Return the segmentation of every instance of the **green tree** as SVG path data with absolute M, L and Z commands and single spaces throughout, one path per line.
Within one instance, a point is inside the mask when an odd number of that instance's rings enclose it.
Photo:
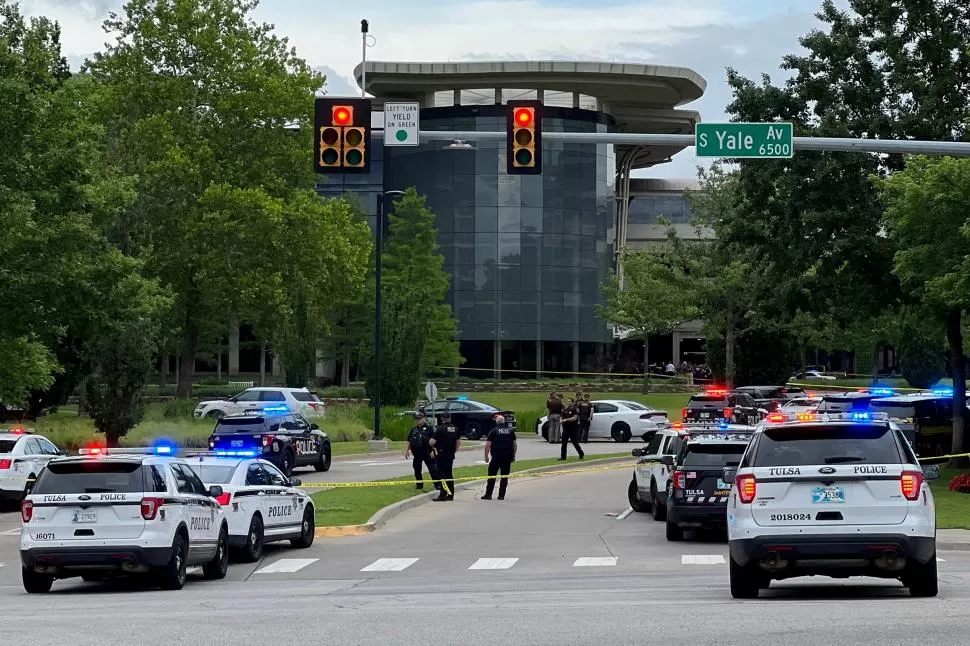
M 138 178 L 137 199 L 118 221 L 122 247 L 140 257 L 175 297 L 166 336 L 177 335 L 180 359 L 178 395 L 190 395 L 196 355 L 201 348 L 204 323 L 231 315 L 245 315 L 252 265 L 270 249 L 277 228 L 286 226 L 278 200 L 301 200 L 301 193 L 313 188 L 312 168 L 306 162 L 306 151 L 311 148 L 313 96 L 323 82 L 282 38 L 275 36 L 270 25 L 256 23 L 250 17 L 257 4 L 256 0 L 182 0 L 175 2 L 129 0 L 121 14 L 112 14 L 103 26 L 112 39 L 86 66 L 103 91 L 99 107 L 102 120 L 107 124 L 112 162 Z M 216 245 L 243 262 L 210 264 Z M 244 211 L 231 221 L 223 209 L 228 202 L 244 204 Z M 227 229 L 209 229 L 210 222 L 241 227 L 228 239 L 220 237 Z M 285 299 L 277 292 L 278 300 L 268 301 L 283 306 Z
M 920 156 L 907 159 L 906 169 L 877 182 L 887 205 L 886 216 L 889 235 L 899 245 L 895 257 L 895 270 L 905 288 L 917 297 L 924 307 L 924 311 L 936 315 L 945 326 L 954 391 L 953 453 L 965 451 L 966 399 L 966 375 L 962 315 L 970 306 L 970 261 L 966 252 L 970 245 L 970 227 L 967 223 L 966 205 L 970 199 L 970 160 L 949 158 L 933 159 Z
M 612 273 L 602 287 L 603 303 L 598 309 L 598 314 L 604 322 L 629 330 L 629 338 L 642 339 L 644 350 L 644 372 L 646 385 L 649 362 L 649 338 L 654 335 L 669 334 L 678 326 L 696 318 L 699 312 L 691 296 L 684 288 L 687 284 L 679 263 L 679 255 L 673 252 L 673 239 L 666 243 L 640 250 L 624 250 L 621 260 L 622 276 L 617 272 Z

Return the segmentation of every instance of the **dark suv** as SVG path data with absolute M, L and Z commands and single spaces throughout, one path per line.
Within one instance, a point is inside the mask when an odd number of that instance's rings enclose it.
M 725 389 L 711 388 L 704 392 L 691 397 L 687 405 L 682 411 L 682 418 L 684 423 L 697 422 L 714 422 L 725 421 L 732 423 L 751 425 L 756 424 L 764 417 L 754 399 L 749 394 L 741 392 L 729 392 Z
M 757 406 L 770 412 L 774 412 L 778 410 L 789 400 L 806 396 L 806 392 L 802 388 L 786 386 L 745 386 L 736 388 L 732 392 L 748 394 L 753 398 Z
M 330 438 L 315 424 L 310 424 L 302 415 L 290 414 L 245 413 L 240 415 L 229 415 L 219 419 L 209 439 L 209 448 L 218 454 L 229 456 L 256 457 L 267 460 L 279 468 L 286 476 L 290 476 L 294 467 L 311 466 L 317 471 L 328 471 L 331 464 L 332 448 Z

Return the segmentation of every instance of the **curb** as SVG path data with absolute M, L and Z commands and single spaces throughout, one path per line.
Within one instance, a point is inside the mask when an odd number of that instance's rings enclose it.
M 365 524 L 315 528 L 315 538 L 331 538 L 363 535 L 377 531 L 390 520 L 404 512 L 432 501 L 437 492 L 432 490 L 397 502 L 378 510 Z M 553 472 L 572 469 L 576 467 L 578 460 L 562 465 L 551 465 L 524 470 L 515 473 L 521 474 Z M 481 479 L 462 483 L 455 485 L 455 490 L 465 490 L 477 488 L 488 478 L 484 475 Z M 618 457 L 599 460 L 594 460 L 589 463 L 599 466 L 614 464 L 619 464 L 630 459 L 627 457 Z M 966 549 L 970 550 L 970 543 Z
M 962 542 L 937 542 L 936 545 L 937 550 L 966 551 L 970 551 L 970 543 Z

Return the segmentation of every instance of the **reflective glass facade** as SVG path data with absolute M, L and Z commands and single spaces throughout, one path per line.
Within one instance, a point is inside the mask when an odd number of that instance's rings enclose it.
M 611 269 L 615 242 L 615 166 L 612 146 L 544 141 L 543 168 L 540 176 L 511 176 L 506 173 L 505 140 L 469 142 L 473 149 L 448 149 L 449 142 L 427 142 L 418 147 L 385 148 L 382 165 L 384 190 L 401 190 L 413 186 L 428 198 L 428 205 L 436 215 L 440 249 L 452 281 L 448 297 L 459 322 L 460 341 L 554 341 L 600 343 L 612 341 L 609 330 L 594 312 L 601 300 L 600 287 Z M 457 106 L 425 109 L 421 112 L 421 130 L 505 131 L 505 106 Z M 546 107 L 542 131 L 605 132 L 610 128 L 610 117 L 583 109 Z
M 659 193 L 634 195 L 629 207 L 628 224 L 658 224 L 660 217 L 665 218 L 673 224 L 685 224 L 690 223 L 693 213 L 692 206 L 682 192 L 676 193 Z

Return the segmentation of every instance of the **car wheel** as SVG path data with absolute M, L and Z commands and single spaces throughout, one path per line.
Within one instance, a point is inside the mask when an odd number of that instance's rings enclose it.
M 683 529 L 670 521 L 669 517 L 668 517 L 665 524 L 665 535 L 667 541 L 676 542 L 682 541 L 684 538 L 684 534 Z
M 223 579 L 227 575 L 229 558 L 228 553 L 228 528 L 224 523 L 219 534 L 216 553 L 212 559 L 203 566 L 203 573 L 206 579 L 213 580 Z
M 907 567 L 907 572 L 903 580 L 905 585 L 909 588 L 910 595 L 914 597 L 935 597 L 938 593 L 938 584 L 937 561 L 935 552 L 928 562 L 924 564 L 920 564 L 916 562 L 910 562 Z
M 26 592 L 32 594 L 49 592 L 52 586 L 54 580 L 53 576 L 38 573 L 31 569 L 22 566 L 22 578 L 23 586 Z
M 184 533 L 180 531 L 175 537 L 173 541 L 171 557 L 168 563 L 162 567 L 159 573 L 159 584 L 162 589 L 169 590 L 181 590 L 186 582 L 188 542 Z
M 286 477 L 291 477 L 294 466 L 294 459 L 292 450 L 288 449 L 284 449 L 282 456 L 281 455 L 280 469 Z
M 307 505 L 304 514 L 301 526 L 301 533 L 300 538 L 291 540 L 291 546 L 295 548 L 308 548 L 313 544 L 315 536 L 315 518 L 313 506 Z
M 331 455 L 329 450 L 325 447 L 321 449 L 319 456 L 318 461 L 314 466 L 316 472 L 325 472 L 329 471 L 331 464 Z
M 246 545 L 243 549 L 242 560 L 245 562 L 256 562 L 262 557 L 265 539 L 264 534 L 264 527 L 262 519 L 259 514 L 254 514 L 247 533 Z
M 220 410 L 213 410 L 206 413 L 204 417 L 211 419 L 215 419 L 217 420 L 223 418 L 225 415 L 224 411 Z
M 616 422 L 611 429 L 611 434 L 614 440 L 619 443 L 625 443 L 630 441 L 632 434 L 629 426 L 623 422 Z
M 660 504 L 657 498 L 656 483 L 652 481 L 651 488 L 651 494 L 650 499 L 651 511 L 653 520 L 658 521 L 662 521 L 666 519 L 666 508 Z
M 482 434 L 482 430 L 480 425 L 476 422 L 469 422 L 464 429 L 464 435 L 470 440 L 476 440 L 480 438 Z
M 635 478 L 633 478 L 628 488 L 628 501 L 631 508 L 636 512 L 643 513 L 650 511 L 650 505 L 642 501 L 639 497 L 639 492 L 637 482 Z
M 731 593 L 733 598 L 740 599 L 757 599 L 762 588 L 768 586 L 764 576 L 759 572 L 754 571 L 753 567 L 743 567 L 736 563 L 733 558 L 730 558 L 729 572 Z

